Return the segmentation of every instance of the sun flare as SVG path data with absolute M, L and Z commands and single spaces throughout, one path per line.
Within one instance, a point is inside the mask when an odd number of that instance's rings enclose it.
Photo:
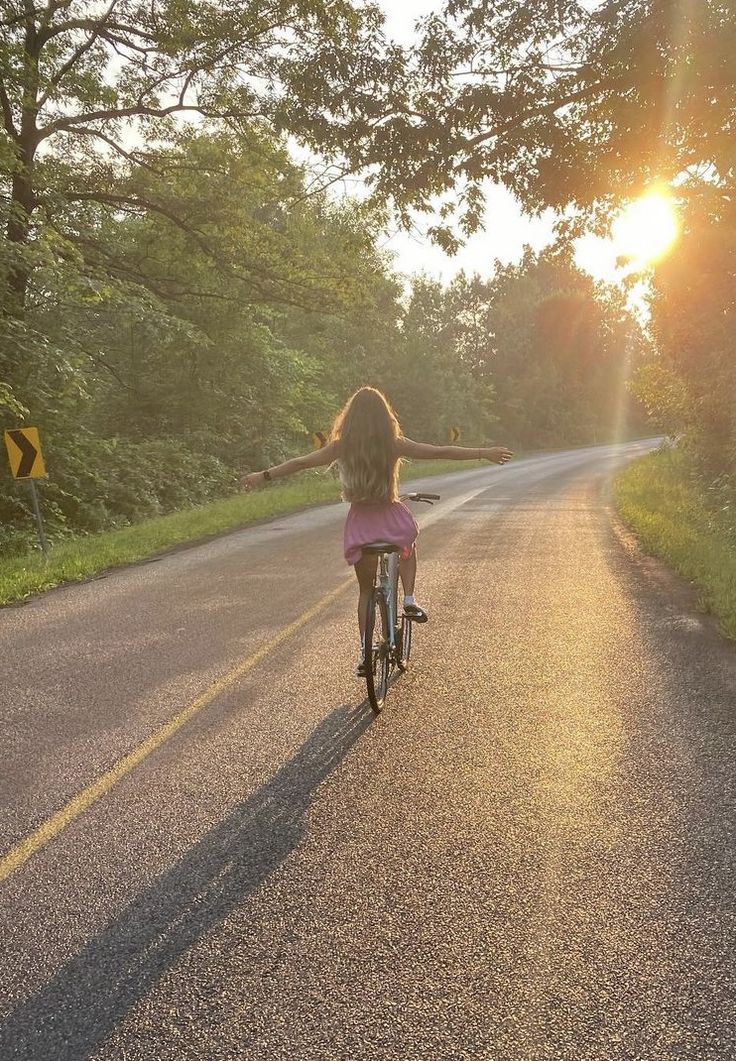
M 627 206 L 612 225 L 612 240 L 617 256 L 628 259 L 636 265 L 646 265 L 654 263 L 668 251 L 678 234 L 679 229 L 676 211 L 671 196 L 663 191 L 651 191 Z

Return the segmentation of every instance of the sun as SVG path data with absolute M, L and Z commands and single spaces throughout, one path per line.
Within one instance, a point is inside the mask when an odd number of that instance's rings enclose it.
M 617 257 L 628 259 L 634 266 L 644 266 L 652 264 L 661 258 L 669 249 L 677 237 L 679 230 L 677 215 L 671 196 L 663 190 L 652 190 L 627 206 L 614 222 L 612 228 L 612 241 Z

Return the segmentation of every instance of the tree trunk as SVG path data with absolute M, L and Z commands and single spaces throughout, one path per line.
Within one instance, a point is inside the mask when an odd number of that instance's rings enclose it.
M 10 215 L 6 232 L 8 243 L 17 246 L 21 252 L 21 259 L 23 249 L 29 240 L 32 216 L 36 203 L 33 187 L 33 163 L 30 159 L 13 177 Z M 11 303 L 10 310 L 15 315 L 20 315 L 24 308 L 30 275 L 30 269 L 27 262 L 19 260 L 10 264 L 8 275 L 8 285 Z
M 35 157 L 39 142 L 38 130 L 39 66 L 40 43 L 35 23 L 31 18 L 26 25 L 25 41 L 23 99 L 20 123 L 20 132 L 14 134 L 17 156 L 17 168 L 13 176 L 10 213 L 6 234 L 8 243 L 19 248 L 21 252 L 16 261 L 11 261 L 7 279 L 10 298 L 9 310 L 12 315 L 21 316 L 24 310 L 31 270 L 27 261 L 23 261 L 23 251 L 29 240 L 33 213 L 37 204 L 33 183 Z

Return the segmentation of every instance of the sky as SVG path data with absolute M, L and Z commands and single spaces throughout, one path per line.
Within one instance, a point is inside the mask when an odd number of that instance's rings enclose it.
M 408 274 L 423 272 L 447 282 L 461 270 L 488 276 L 493 272 L 496 258 L 504 264 L 520 260 L 525 245 L 531 245 L 537 252 L 553 241 L 553 220 L 551 212 L 537 219 L 525 215 L 515 197 L 503 186 L 488 184 L 484 229 L 469 239 L 459 253 L 451 258 L 421 235 L 398 231 L 390 234 L 383 246 L 395 253 L 395 265 L 400 272 Z M 385 12 L 387 34 L 401 43 L 408 43 L 413 39 L 416 20 L 440 7 L 434 0 L 377 0 Z M 615 274 L 615 252 L 610 242 L 591 235 L 583 238 L 576 246 L 576 261 L 598 280 L 613 281 Z M 433 222 L 429 217 L 420 222 L 423 230 Z

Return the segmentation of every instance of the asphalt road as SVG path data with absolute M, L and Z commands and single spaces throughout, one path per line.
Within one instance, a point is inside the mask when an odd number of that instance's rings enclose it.
M 354 670 L 354 591 L 339 548 L 344 510 L 338 505 L 285 518 L 0 612 L 2 723 L 0 931 L 0 1058 L 48 1061 L 218 1061 L 226 1059 L 492 1059 L 496 1061 L 735 1058 L 736 655 L 656 566 L 643 560 L 611 522 L 603 489 L 612 469 L 648 447 L 636 444 L 544 456 L 437 480 L 444 501 L 422 513 L 419 596 L 432 618 L 416 635 L 412 669 L 393 686 L 384 715 L 373 718 Z

